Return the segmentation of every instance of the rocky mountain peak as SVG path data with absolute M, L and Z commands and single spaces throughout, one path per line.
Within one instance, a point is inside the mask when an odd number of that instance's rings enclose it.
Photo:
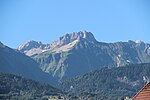
M 80 40 L 82 38 L 88 40 L 90 42 L 95 42 L 96 40 L 91 32 L 83 31 L 79 31 L 81 32 L 73 32 L 69 34 L 67 34 L 61 37 L 56 41 L 55 41 L 51 44 L 50 45 L 51 49 L 58 47 L 64 46 L 65 45 L 71 43 L 76 40 Z
M 134 40 L 136 41 L 129 40 L 128 43 L 138 46 L 145 45 L 147 43 L 145 43 L 141 40 Z
M 61 37 L 57 40 L 55 41 L 50 44 L 43 44 L 40 42 L 38 42 L 31 40 L 25 43 L 17 48 L 19 51 L 23 52 L 27 55 L 31 56 L 32 55 L 41 53 L 49 50 L 53 52 L 66 51 L 70 50 L 77 44 L 75 43 L 79 43 L 77 42 L 81 40 L 79 39 L 84 39 L 90 42 L 94 43 L 96 40 L 92 33 L 90 32 L 85 31 L 82 31 L 78 32 L 73 32 L 65 35 Z
M 80 33 L 83 33 L 83 37 L 81 38 L 84 38 L 91 42 L 95 42 L 96 40 L 94 36 L 91 32 L 90 32 L 85 31 Z
M 60 40 L 65 38 L 65 39 L 69 41 L 67 42 L 71 41 L 71 42 L 78 39 L 83 38 L 91 42 L 97 41 L 96 40 L 92 33 L 90 32 L 85 31 L 81 31 L 79 32 L 73 32 L 69 34 L 67 34 L 64 36 L 60 38 Z
M 17 48 L 18 50 L 22 51 L 29 50 L 33 48 L 42 48 L 43 46 L 42 42 L 38 42 L 33 40 L 30 40 L 28 41 L 22 45 Z
M 135 40 L 135 43 L 140 44 L 144 42 L 140 40 Z

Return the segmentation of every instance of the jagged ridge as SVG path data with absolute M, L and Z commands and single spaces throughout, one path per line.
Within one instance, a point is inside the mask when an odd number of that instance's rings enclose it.
M 84 31 L 86 32 L 75 32 L 68 34 L 67 34 L 60 38 L 49 45 L 49 49 L 45 51 L 42 53 L 32 56 L 40 65 L 41 69 L 45 72 L 52 74 L 52 76 L 60 78 L 60 79 L 65 78 L 74 77 L 72 76 L 80 75 L 85 73 L 96 69 L 100 67 L 117 67 L 130 64 L 142 63 L 146 63 L 150 62 L 150 44 L 145 43 L 141 41 L 133 41 L 123 42 L 109 43 L 97 42 L 92 33 L 88 32 Z
M 20 51 L 24 53 L 29 56 L 36 55 L 34 54 L 39 54 L 46 51 L 51 50 L 51 51 L 55 51 L 61 47 L 69 44 L 69 45 L 73 44 L 75 44 L 70 47 L 70 48 L 74 46 L 77 41 L 81 38 L 83 38 L 91 42 L 95 42 L 96 40 L 91 32 L 83 31 L 85 32 L 79 31 L 81 32 L 75 32 L 68 34 L 65 35 L 61 37 L 57 40 L 53 42 L 50 44 L 44 44 L 41 42 L 37 42 L 33 40 L 31 40 L 22 45 L 17 48 Z M 66 46 L 66 47 L 64 49 L 68 47 Z M 64 48 L 60 49 L 63 50 L 63 49 Z

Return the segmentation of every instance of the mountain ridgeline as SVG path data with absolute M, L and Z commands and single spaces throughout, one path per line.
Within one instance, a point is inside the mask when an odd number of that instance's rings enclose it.
M 74 32 L 63 36 L 58 39 L 50 44 L 43 44 L 40 42 L 33 41 L 33 40 L 26 43 L 18 47 L 18 51 L 19 50 L 27 55 L 32 57 L 39 65 L 40 63 L 40 68 L 45 72 L 50 74 L 54 77 L 61 79 L 59 80 L 64 79 L 72 77 L 79 75 L 83 75 L 84 73 L 92 71 L 98 68 L 105 67 L 117 67 L 132 64 L 149 63 L 150 61 L 150 44 L 139 41 L 141 40 L 133 41 L 129 40 L 128 42 L 124 42 L 108 43 L 99 42 L 96 40 L 91 32 L 85 32 L 87 31 L 81 32 L 82 31 L 78 32 Z
M 48 83 L 53 83 L 54 81 L 54 80 L 52 81 L 53 78 L 49 75 L 41 70 L 38 66 L 39 66 L 37 62 L 36 62 L 31 58 L 29 57 L 17 50 L 12 49 L 8 47 L 1 43 L 0 44 L 0 72 L 7 73 L 9 73 L 21 76 L 28 78 L 30 78 L 41 82 Z

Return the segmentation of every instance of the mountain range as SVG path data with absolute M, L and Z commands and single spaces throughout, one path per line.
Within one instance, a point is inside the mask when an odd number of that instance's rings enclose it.
M 84 73 L 92 71 L 98 68 L 107 67 L 117 67 L 132 64 L 149 63 L 150 61 L 150 44 L 142 42 L 141 40 L 132 41 L 130 40 L 127 42 L 121 42 L 109 43 L 99 42 L 95 39 L 94 35 L 90 32 L 85 31 L 81 31 L 79 32 L 75 32 L 68 34 L 65 35 L 61 37 L 57 40 L 49 44 L 44 44 L 41 42 L 37 42 L 32 40 L 25 43 L 16 49 L 24 53 L 34 59 L 40 66 L 39 66 L 44 72 L 48 73 L 54 77 L 58 78 L 60 80 L 70 78 L 79 75 L 83 75 Z
M 17 49 L 13 49 L 7 46 L 0 42 L 0 78 L 5 77 L 1 82 L 1 86 L 5 85 L 3 82 L 8 83 L 9 88 L 15 86 L 13 91 L 8 93 L 9 95 L 14 91 L 19 93 L 21 88 L 15 85 L 11 85 L 11 82 L 18 82 L 22 81 L 24 77 L 44 83 L 48 83 L 56 86 L 59 83 L 58 87 L 67 93 L 68 97 L 73 98 L 77 98 L 71 100 L 77 100 L 79 96 L 84 96 L 85 99 L 89 94 L 92 98 L 105 99 L 114 98 L 114 100 L 128 96 L 132 97 L 146 82 L 150 81 L 150 77 L 149 73 L 150 69 L 150 44 L 142 42 L 141 40 L 122 42 L 109 43 L 101 42 L 97 41 L 94 36 L 91 32 L 84 31 L 76 32 L 64 35 L 57 40 L 49 44 L 43 44 L 42 42 L 38 42 L 33 40 L 31 40 L 18 47 Z M 33 84 L 29 80 L 25 80 L 25 82 Z M 31 92 L 37 91 L 36 86 Z M 25 90 L 25 92 L 30 94 L 30 91 Z M 14 76 L 11 74 L 20 75 L 18 76 Z M 42 86 L 37 88 L 40 89 L 44 86 L 39 85 Z M 21 82 L 22 86 L 25 85 Z M 10 80 L 10 82 L 6 80 L 5 79 Z M 10 75 L 6 73 L 11 73 Z M 35 86 L 35 81 L 33 83 Z M 0 88 L 3 89 L 3 87 Z M 23 95 L 20 96 L 23 97 Z

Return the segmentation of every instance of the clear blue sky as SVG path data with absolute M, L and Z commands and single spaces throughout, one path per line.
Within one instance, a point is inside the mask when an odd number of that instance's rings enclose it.
M 150 0 L 0 0 L 0 41 L 6 45 L 11 46 L 9 47 L 15 48 L 27 41 L 30 40 L 42 41 L 44 43 L 50 43 L 54 40 L 63 35 L 67 33 L 80 31 L 85 30 L 92 32 L 98 41 L 108 42 L 112 42 L 132 40 L 140 39 L 146 42 L 150 42 Z

